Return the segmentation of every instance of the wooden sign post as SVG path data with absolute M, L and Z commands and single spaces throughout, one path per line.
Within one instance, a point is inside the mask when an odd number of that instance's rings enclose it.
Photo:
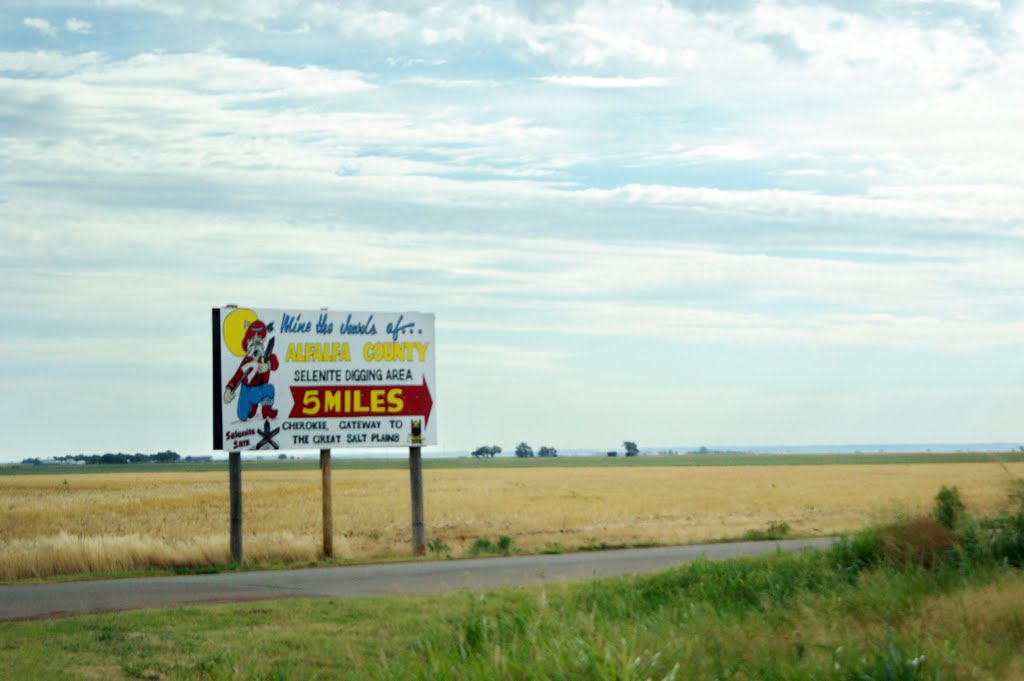
M 419 421 L 413 419 L 412 423 L 410 440 L 412 444 L 409 449 L 412 534 L 412 546 L 414 555 L 421 556 L 426 554 L 425 527 L 424 519 L 421 447 L 422 437 L 421 426 Z
M 412 546 L 414 555 L 421 556 L 426 554 L 423 502 L 421 447 L 415 446 L 410 448 L 409 453 L 412 527 Z
M 320 449 L 320 463 L 322 482 L 322 515 L 323 537 L 323 555 L 328 558 L 333 557 L 333 524 L 332 501 L 331 470 L 331 449 Z
M 229 451 L 230 519 L 230 544 L 232 561 L 239 564 L 243 563 L 242 520 L 241 455 L 240 451 Z

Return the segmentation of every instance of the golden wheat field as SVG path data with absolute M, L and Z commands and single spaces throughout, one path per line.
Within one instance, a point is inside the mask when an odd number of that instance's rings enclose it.
M 795 535 L 825 534 L 857 529 L 902 513 L 928 513 L 942 485 L 957 485 L 970 512 L 983 516 L 1005 509 L 1011 477 L 1024 477 L 1024 463 L 920 463 L 872 465 L 793 465 L 498 468 L 430 469 L 423 471 L 427 541 L 443 540 L 451 556 L 464 555 L 476 538 L 510 536 L 518 550 L 535 551 L 556 545 L 567 548 L 598 544 L 675 544 L 734 537 L 778 523 L 787 523 Z M 226 470 L 203 472 L 121 472 L 100 474 L 0 476 L 0 580 L 79 572 L 224 563 L 229 560 L 229 490 Z M 243 472 L 245 560 L 260 562 L 315 560 L 321 547 L 321 479 L 319 470 L 257 470 Z M 334 469 L 332 479 L 335 556 L 360 560 L 410 555 L 409 475 L 407 471 Z

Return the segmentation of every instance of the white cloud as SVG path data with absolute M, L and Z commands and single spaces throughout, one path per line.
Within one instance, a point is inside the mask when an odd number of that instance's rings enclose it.
M 97 52 L 86 52 L 74 54 L 67 54 L 50 51 L 45 51 L 23 52 L 0 52 L 0 72 L 44 74 L 52 76 L 57 76 L 79 71 L 87 67 L 95 67 L 103 61 L 102 55 Z
M 207 364 L 200 357 L 181 352 L 178 338 L 142 337 L 123 336 L 116 338 L 97 338 L 66 336 L 48 338 L 8 336 L 6 340 L 10 343 L 10 359 L 19 363 L 32 363 L 44 354 L 49 362 L 66 371 L 69 367 L 82 366 L 101 366 L 109 368 L 124 365 L 134 367 L 157 367 L 196 368 Z M 136 348 L 135 352 L 125 350 L 132 347 Z
M 200 21 L 214 21 L 233 22 L 263 31 L 278 23 L 288 26 L 302 35 L 314 29 L 327 29 L 349 36 L 366 36 L 373 39 L 384 40 L 418 29 L 415 21 L 418 11 L 414 5 L 404 8 L 396 6 L 393 11 L 379 9 L 371 2 L 327 3 L 316 0 L 102 0 L 102 4 L 109 8 L 136 8 L 179 18 L 187 17 Z
M 43 18 L 33 17 L 28 17 L 23 20 L 23 25 L 24 25 L 37 31 L 42 35 L 46 37 L 56 37 L 58 33 L 58 29 L 47 20 Z
M 619 27 L 615 27 L 594 22 L 550 25 L 523 25 L 515 37 L 523 40 L 532 53 L 548 57 L 557 63 L 575 67 L 602 67 L 610 63 L 620 62 L 659 67 L 669 64 L 676 51 L 653 43 L 643 35 L 633 35 Z
M 92 31 L 92 25 L 90 22 L 72 17 L 67 19 L 65 22 L 65 29 L 72 33 L 85 34 L 90 34 Z
M 106 68 L 82 72 L 78 79 L 84 83 L 125 91 L 128 87 L 141 91 L 145 88 L 178 89 L 193 99 L 210 95 L 224 95 L 241 99 L 273 97 L 321 98 L 372 89 L 373 85 L 359 73 L 329 69 L 311 65 L 302 67 L 280 66 L 253 59 L 235 57 L 213 50 L 188 54 L 144 53 L 122 62 L 110 62 Z
M 379 113 L 363 99 L 365 112 L 343 110 L 332 98 L 343 104 L 385 87 L 358 74 L 315 67 L 294 68 L 209 52 L 187 55 L 145 54 L 123 61 L 104 60 L 95 55 L 68 56 L 52 53 L 0 53 L 0 70 L 48 73 L 63 78 L 8 80 L 8 108 L 27 122 L 32 101 L 48 100 L 48 133 L 10 137 L 2 142 L 4 155 L 23 177 L 45 181 L 79 172 L 82 178 L 144 178 L 149 173 L 168 173 L 188 182 L 269 185 L 282 205 L 337 205 L 340 196 L 436 206 L 546 211 L 568 204 L 599 212 L 603 205 L 627 212 L 641 206 L 764 219 L 792 225 L 803 221 L 938 220 L 925 233 L 1005 233 L 1004 221 L 1024 219 L 1024 196 L 1018 186 L 1022 174 L 1016 161 L 993 156 L 971 163 L 950 149 L 948 171 L 928 157 L 864 154 L 846 156 L 763 145 L 758 137 L 721 143 L 669 144 L 665 152 L 618 157 L 614 162 L 641 163 L 644 157 L 695 165 L 711 162 L 771 163 L 775 159 L 807 158 L 813 168 L 793 170 L 791 176 L 858 175 L 866 168 L 880 169 L 872 185 L 855 192 L 832 193 L 811 189 L 739 189 L 683 184 L 631 183 L 599 188 L 552 182 L 555 173 L 571 173 L 573 157 L 589 152 L 587 136 L 573 142 L 567 130 L 530 119 L 480 116 L 459 107 L 425 111 L 418 105 Z M 815 148 L 816 137 L 860 144 L 861 130 L 815 131 L 799 120 L 799 143 Z M 457 176 L 469 173 L 521 179 L 512 183 Z M 379 145 L 396 150 L 391 154 L 363 151 Z M 273 103 L 288 98 L 287 109 Z M 930 137 L 932 147 L 944 142 Z M 1004 150 L 1015 143 L 1007 137 Z
M 445 346 L 444 353 L 438 358 L 438 365 L 444 369 L 452 369 L 467 368 L 476 373 L 496 370 L 495 357 L 499 355 L 502 359 L 499 370 L 503 373 L 525 371 L 545 373 L 562 373 L 566 371 L 565 361 L 573 356 L 571 352 L 555 350 L 539 349 L 523 345 L 512 345 L 490 344 L 485 346 L 477 345 L 450 344 Z M 470 329 L 474 326 L 458 322 L 441 321 L 442 328 L 447 330 L 462 329 Z
M 919 253 L 880 249 L 875 252 L 897 260 L 874 262 L 869 251 L 813 256 L 732 252 L 726 247 L 673 243 L 604 243 L 599 235 L 577 239 L 460 235 L 399 227 L 358 228 L 305 218 L 286 224 L 272 218 L 211 216 L 168 209 L 133 210 L 131 220 L 117 219 L 118 211 L 64 201 L 48 210 L 21 199 L 0 223 L 0 232 L 13 259 L 26 265 L 23 273 L 8 269 L 12 284 L 0 302 L 15 317 L 42 309 L 70 324 L 96 317 L 96 301 L 103 300 L 103 318 L 115 318 L 119 309 L 139 310 L 138 324 L 158 329 L 166 321 L 143 321 L 145 314 L 180 315 L 208 300 L 264 299 L 269 304 L 296 304 L 286 298 L 299 290 L 302 299 L 337 301 L 336 288 L 344 287 L 346 299 L 384 308 L 401 303 L 413 280 L 422 306 L 441 310 L 450 329 L 496 333 L 513 327 L 520 334 L 567 333 L 589 337 L 632 337 L 681 342 L 935 348 L 967 351 L 1017 343 L 1021 333 L 1019 292 L 1024 286 L 1024 272 L 1013 255 L 967 248 L 953 256 L 944 248 Z M 39 232 L 24 232 L 22 211 L 33 214 Z M 71 209 L 81 216 L 73 225 L 62 221 L 60 215 Z M 534 357 L 538 367 L 559 363 L 560 357 Z
M 1017 10 L 1013 14 L 1011 18 L 1010 23 L 1013 29 L 1019 36 L 1024 37 L 1024 5 L 1018 4 Z
M 406 31 L 415 30 L 415 24 L 410 18 L 399 12 L 373 11 L 362 11 L 358 10 L 346 11 L 339 8 L 326 9 L 332 6 L 318 3 L 317 12 L 329 25 L 333 25 L 347 35 L 356 35 L 363 34 L 373 39 L 381 40 L 394 38 Z
M 738 215 L 772 215 L 809 220 L 828 218 L 858 218 L 925 219 L 947 221 L 973 220 L 991 222 L 1010 220 L 1024 220 L 1024 191 L 1017 187 L 991 186 L 979 188 L 962 187 L 953 192 L 942 189 L 913 188 L 880 186 L 872 189 L 865 195 L 832 195 L 815 192 L 774 189 L 748 190 L 727 190 L 711 187 L 692 187 L 630 184 L 610 189 L 586 189 L 579 192 L 581 196 L 598 201 L 622 201 L 631 204 L 669 205 L 731 212 Z
M 749 161 L 765 155 L 748 142 L 739 141 L 726 144 L 702 145 L 694 148 L 690 148 L 677 144 L 670 147 L 665 157 L 672 158 L 689 163 L 713 161 L 717 162 L 726 161 Z
M 451 28 L 440 30 L 432 28 L 425 28 L 421 30 L 421 35 L 423 43 L 429 46 L 441 43 L 462 41 L 465 37 L 465 31 L 460 27 L 451 27 Z
M 472 79 L 440 78 L 421 76 L 417 76 L 403 79 L 399 82 L 438 88 L 448 89 L 471 88 L 496 88 L 502 85 L 499 80 L 491 79 Z
M 544 76 L 540 80 L 555 85 L 584 88 L 611 89 L 656 88 L 665 86 L 671 81 L 661 77 L 642 77 L 638 78 L 620 77 L 578 76 Z

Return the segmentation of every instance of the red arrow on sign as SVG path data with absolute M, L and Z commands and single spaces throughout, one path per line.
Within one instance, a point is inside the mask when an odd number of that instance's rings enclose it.
M 293 406 L 288 418 L 304 418 L 321 417 L 344 418 L 363 416 L 424 416 L 425 424 L 429 419 L 433 403 L 425 377 L 421 385 L 380 386 L 376 385 L 341 386 L 290 386 L 293 399 Z

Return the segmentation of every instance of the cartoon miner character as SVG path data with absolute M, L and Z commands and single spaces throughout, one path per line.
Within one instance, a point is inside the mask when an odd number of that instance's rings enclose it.
M 276 391 L 270 381 L 270 373 L 278 368 L 279 360 L 273 353 L 274 338 L 266 342 L 269 329 L 265 323 L 257 319 L 248 324 L 241 345 L 245 355 L 238 369 L 228 382 L 223 397 L 225 404 L 231 403 L 240 386 L 240 392 L 237 413 L 240 420 L 245 421 L 254 416 L 258 406 L 262 405 L 261 417 L 274 419 L 279 412 L 272 407 Z

